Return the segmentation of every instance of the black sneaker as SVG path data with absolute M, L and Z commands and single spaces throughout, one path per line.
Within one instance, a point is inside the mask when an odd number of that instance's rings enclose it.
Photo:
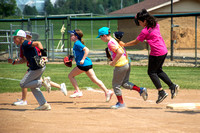
M 158 92 L 158 100 L 156 102 L 157 104 L 162 102 L 168 95 L 168 93 L 167 93 L 163 90 L 162 90 Z
M 179 85 L 173 85 L 173 87 L 170 87 L 171 93 L 171 99 L 175 98 L 177 96 L 179 88 Z

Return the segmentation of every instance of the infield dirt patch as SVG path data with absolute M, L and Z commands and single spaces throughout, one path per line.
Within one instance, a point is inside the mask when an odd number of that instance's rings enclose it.
M 148 90 L 149 97 L 147 101 L 143 101 L 143 100 L 136 91 L 131 91 L 122 89 L 126 108 L 117 110 L 109 108 L 117 102 L 115 95 L 113 96 L 110 102 L 106 104 L 104 93 L 96 92 L 85 90 L 83 92 L 83 97 L 70 99 L 69 95 L 73 93 L 72 91 L 68 91 L 68 96 L 65 96 L 59 91 L 53 91 L 49 94 L 46 92 L 42 92 L 50 105 L 51 103 L 52 111 L 38 111 L 34 110 L 38 105 L 38 104 L 31 92 L 28 92 L 28 106 L 12 106 L 12 103 L 16 101 L 16 99 L 21 97 L 21 93 L 4 93 L 0 94 L 0 133 L 23 133 L 27 132 L 32 133 L 88 133 L 122 133 L 120 132 L 129 133 L 146 133 L 144 132 L 153 133 L 195 133 L 200 132 L 200 110 L 175 110 L 167 109 L 165 105 L 172 103 L 200 103 L 200 90 L 188 90 L 184 89 L 179 91 L 179 95 L 175 99 L 171 100 L 170 90 L 165 90 L 170 94 L 162 103 L 158 104 L 154 103 L 157 99 L 157 91 L 153 89 Z

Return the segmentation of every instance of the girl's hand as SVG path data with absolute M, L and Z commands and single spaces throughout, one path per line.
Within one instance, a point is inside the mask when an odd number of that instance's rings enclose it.
M 116 63 L 112 61 L 108 64 L 111 66 L 115 66 Z
M 80 64 L 84 64 L 84 60 L 82 60 L 81 59 Z
M 119 45 L 123 47 L 125 46 L 125 43 L 121 41 L 119 41 Z

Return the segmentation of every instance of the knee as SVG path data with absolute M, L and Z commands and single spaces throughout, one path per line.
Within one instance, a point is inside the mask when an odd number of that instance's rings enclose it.
M 123 84 L 122 87 L 124 87 L 126 89 L 132 89 L 134 85 L 134 84 L 130 82 L 127 82 Z
M 114 92 L 116 96 L 121 96 L 122 94 L 120 89 L 117 89 L 113 88 Z
M 74 77 L 70 74 L 68 74 L 68 78 L 71 79 Z
M 156 74 L 156 72 L 149 70 L 148 69 L 147 73 L 150 77 L 151 76 Z
M 23 86 L 25 86 L 24 82 L 20 82 L 20 87 L 22 88 L 26 88 Z

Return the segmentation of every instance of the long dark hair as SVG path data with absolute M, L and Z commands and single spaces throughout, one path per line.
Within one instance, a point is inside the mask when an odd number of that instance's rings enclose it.
M 147 22 L 147 28 L 151 28 L 149 27 L 154 28 L 155 27 L 157 22 L 155 18 L 151 15 L 148 13 L 146 9 L 142 9 L 142 11 L 137 13 L 136 18 L 135 16 L 135 21 L 136 25 L 140 26 L 139 25 L 139 24 L 138 20 L 139 20 L 143 22 L 144 22 L 145 19 Z
M 84 40 L 82 39 L 83 35 L 83 34 L 82 30 L 78 29 L 75 30 L 78 35 L 81 39 L 80 41 L 84 44 Z

